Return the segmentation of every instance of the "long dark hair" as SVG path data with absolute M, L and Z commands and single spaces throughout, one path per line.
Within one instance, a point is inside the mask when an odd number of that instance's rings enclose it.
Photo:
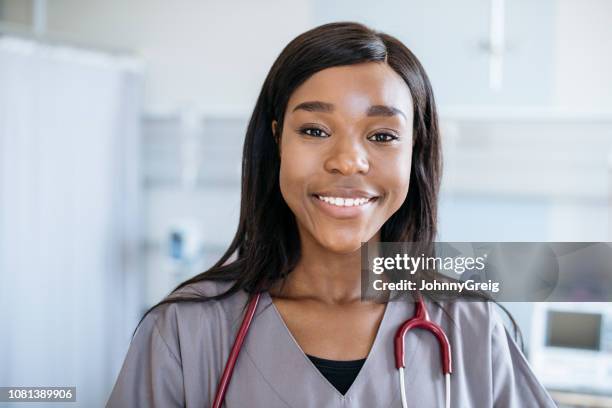
M 157 306 L 175 302 L 199 302 L 224 298 L 242 290 L 251 293 L 266 291 L 276 282 L 286 277 L 295 267 L 300 257 L 300 241 L 294 215 L 282 197 L 279 184 L 280 159 L 272 129 L 272 121 L 277 120 L 277 129 L 283 129 L 283 120 L 288 101 L 293 92 L 312 75 L 326 68 L 369 62 L 387 63 L 405 81 L 411 93 L 413 102 L 413 143 L 411 173 L 407 198 L 398 210 L 386 221 L 381 230 L 381 242 L 433 242 L 437 232 L 437 203 L 442 169 L 441 150 L 436 107 L 431 84 L 423 67 L 411 51 L 396 38 L 354 22 L 338 22 L 319 26 L 298 36 L 287 45 L 278 57 L 266 77 L 247 128 L 243 151 L 240 217 L 236 233 L 226 252 L 210 269 L 193 277 L 178 285 L 170 295 L 147 311 L 141 320 Z M 176 292 L 188 285 L 205 280 L 234 282 L 226 292 L 211 296 L 193 294 L 176 296 Z

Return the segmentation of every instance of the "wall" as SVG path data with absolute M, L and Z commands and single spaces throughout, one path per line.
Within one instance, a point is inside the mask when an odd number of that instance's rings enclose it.
M 597 109 L 612 108 L 612 30 L 612 1 L 606 0 L 557 0 L 557 15 L 555 27 L 556 45 L 555 57 L 554 86 L 555 92 L 554 97 L 555 103 L 560 105 L 575 106 L 584 109 L 592 108 Z
M 14 23 L 25 24 L 31 23 L 32 5 L 31 1 L 0 0 L 0 19 L 10 21 Z
M 164 111 L 195 103 L 210 111 L 246 112 L 252 107 L 268 69 L 284 45 L 296 35 L 310 27 L 310 2 L 300 0 L 222 1 L 172 0 L 108 0 L 102 1 L 54 0 L 48 2 L 48 27 L 50 32 L 60 33 L 67 38 L 95 44 L 133 50 L 144 57 L 148 64 L 146 95 L 147 110 Z M 11 0 L 6 3 L 6 20 L 22 20 L 24 0 Z
M 54 0 L 48 2 L 49 30 L 83 42 L 135 50 L 148 61 L 146 105 L 149 111 L 169 111 L 193 103 L 211 112 L 246 114 L 251 109 L 267 70 L 284 45 L 297 34 L 318 24 L 338 20 L 358 20 L 399 37 L 418 55 L 431 77 L 440 105 L 565 106 L 582 108 L 612 107 L 612 93 L 608 92 L 612 79 L 612 49 L 609 41 L 600 40 L 612 36 L 612 3 L 608 0 L 515 0 L 506 2 L 506 33 L 507 47 L 504 65 L 504 87 L 499 93 L 488 89 L 488 56 L 482 48 L 488 37 L 489 0 L 410 0 L 406 1 L 382 0 L 376 4 L 363 0 L 339 0 L 332 2 L 317 0 L 208 1 L 180 0 L 169 2 L 161 0 L 102 1 Z M 27 24 L 31 2 L 23 0 L 3 0 L 4 19 Z

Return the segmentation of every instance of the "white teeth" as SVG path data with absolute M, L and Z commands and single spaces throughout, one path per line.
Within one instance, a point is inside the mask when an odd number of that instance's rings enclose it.
M 328 203 L 336 206 L 345 207 L 360 206 L 366 204 L 371 200 L 368 198 L 349 198 L 335 197 L 317 196 L 317 198 Z

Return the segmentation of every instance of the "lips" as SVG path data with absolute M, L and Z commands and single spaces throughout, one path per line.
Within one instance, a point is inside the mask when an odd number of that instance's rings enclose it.
M 372 192 L 366 190 L 350 189 L 335 189 L 331 190 L 327 190 L 315 193 L 311 195 L 315 204 L 322 212 L 331 217 L 340 219 L 344 219 L 357 217 L 368 211 L 377 200 L 379 196 Z
M 340 198 L 350 198 L 354 199 L 363 198 L 370 199 L 379 196 L 375 193 L 370 191 L 358 189 L 336 188 L 316 192 L 312 195 L 318 196 Z

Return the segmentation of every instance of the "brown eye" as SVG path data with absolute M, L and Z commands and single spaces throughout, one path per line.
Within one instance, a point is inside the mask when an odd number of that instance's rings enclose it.
M 373 141 L 383 143 L 387 143 L 398 139 L 398 137 L 389 133 L 378 133 L 373 135 L 368 139 Z
M 325 137 L 330 136 L 323 130 L 318 128 L 312 127 L 306 127 L 308 128 L 304 128 L 300 129 L 300 133 L 310 136 L 315 137 Z

